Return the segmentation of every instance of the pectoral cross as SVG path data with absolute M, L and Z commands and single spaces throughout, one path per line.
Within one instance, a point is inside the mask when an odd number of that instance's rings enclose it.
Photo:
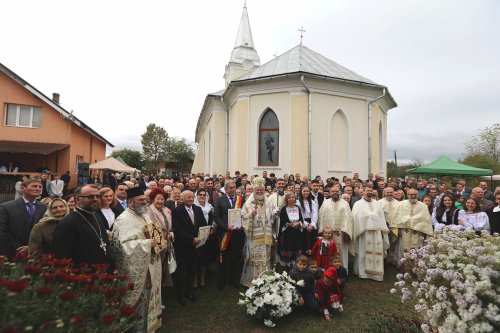
M 100 247 L 103 251 L 105 255 L 107 254 L 106 247 L 106 243 L 102 241 L 101 242 Z

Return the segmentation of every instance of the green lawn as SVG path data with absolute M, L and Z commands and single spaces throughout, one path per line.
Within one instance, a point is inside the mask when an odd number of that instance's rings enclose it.
M 218 291 L 216 287 L 216 274 L 210 277 L 205 288 L 196 291 L 197 302 L 190 302 L 185 306 L 179 306 L 175 300 L 175 290 L 170 287 L 167 291 L 162 332 L 253 332 L 333 332 L 337 333 L 346 332 L 354 333 L 361 332 L 387 332 L 387 330 L 373 329 L 373 319 L 382 316 L 394 316 L 415 319 L 415 314 L 409 306 L 402 304 L 398 295 L 391 295 L 389 291 L 396 280 L 397 269 L 388 266 L 385 273 L 384 282 L 377 282 L 369 280 L 363 280 L 351 275 L 345 291 L 346 298 L 344 314 L 335 313 L 330 322 L 325 321 L 320 314 L 316 315 L 296 310 L 288 316 L 280 320 L 275 328 L 271 329 L 247 315 L 245 306 L 237 305 L 239 293 L 234 287 L 228 286 L 222 291 Z M 396 329 L 391 332 L 400 332 Z

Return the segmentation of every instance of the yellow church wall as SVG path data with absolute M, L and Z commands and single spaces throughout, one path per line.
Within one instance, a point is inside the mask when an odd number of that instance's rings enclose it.
M 224 111 L 216 111 L 212 113 L 211 135 L 212 145 L 210 150 L 212 155 L 212 164 L 210 172 L 212 173 L 215 172 L 223 174 L 225 171 L 226 157 L 225 139 L 226 117 L 227 113 Z
M 281 176 L 284 173 L 289 173 L 291 168 L 291 162 L 290 153 L 292 149 L 291 132 L 291 98 L 289 92 L 281 93 L 258 94 L 250 96 L 250 110 L 249 117 L 247 122 L 249 130 L 248 135 L 248 161 L 246 165 L 246 170 L 251 173 L 261 174 L 263 169 L 270 172 L 274 172 Z M 277 167 L 263 166 L 258 166 L 258 144 L 259 124 L 264 112 L 269 108 L 273 110 L 278 118 L 280 130 L 279 135 L 279 164 Z
M 229 116 L 229 152 L 228 150 L 229 158 L 228 171 L 233 172 L 237 170 L 244 173 L 247 169 L 248 159 L 248 123 L 249 101 L 248 96 L 237 100 L 231 109 Z
M 311 176 L 321 175 L 324 178 L 334 176 L 341 179 L 345 175 L 351 177 L 354 172 L 359 172 L 361 177 L 365 177 L 368 172 L 368 161 L 367 157 L 368 153 L 367 144 L 368 137 L 367 130 L 367 100 L 337 96 L 321 93 L 312 93 L 312 125 L 313 129 L 312 138 L 312 165 Z M 333 164 L 347 166 L 346 170 L 336 170 L 331 167 L 331 161 L 337 157 L 330 155 L 330 145 L 329 143 L 331 120 L 336 111 L 340 109 L 347 120 L 348 130 L 350 141 L 350 151 L 346 160 Z
M 308 164 L 308 95 L 303 93 L 301 94 L 293 94 L 290 96 L 291 104 L 290 138 L 290 143 L 292 148 L 290 152 L 290 168 L 289 173 L 299 173 L 302 175 L 309 175 Z
M 205 142 L 206 141 L 202 140 L 198 144 L 197 150 L 193 164 L 192 169 L 192 173 L 205 172 L 205 167 L 204 169 L 205 161 L 205 153 L 204 146 Z

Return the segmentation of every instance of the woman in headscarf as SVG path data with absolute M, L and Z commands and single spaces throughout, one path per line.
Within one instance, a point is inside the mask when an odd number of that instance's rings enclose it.
M 28 246 L 29 252 L 38 251 L 45 254 L 49 253 L 53 253 L 52 245 L 53 241 L 53 234 L 60 220 L 69 213 L 68 205 L 63 199 L 57 198 L 51 201 L 48 205 L 48 208 L 43 218 L 33 226 L 30 236 Z

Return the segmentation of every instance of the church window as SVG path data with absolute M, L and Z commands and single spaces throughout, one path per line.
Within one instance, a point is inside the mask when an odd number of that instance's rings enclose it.
M 348 120 L 344 112 L 339 109 L 333 115 L 330 122 L 329 140 L 328 144 L 329 148 L 329 160 L 330 170 L 337 171 L 350 171 L 350 152 L 351 148 L 350 135 L 350 128 Z
M 259 141 L 258 145 L 259 149 L 259 166 L 279 166 L 279 122 L 277 117 L 275 113 L 271 109 L 267 109 L 261 119 L 259 126 Z

